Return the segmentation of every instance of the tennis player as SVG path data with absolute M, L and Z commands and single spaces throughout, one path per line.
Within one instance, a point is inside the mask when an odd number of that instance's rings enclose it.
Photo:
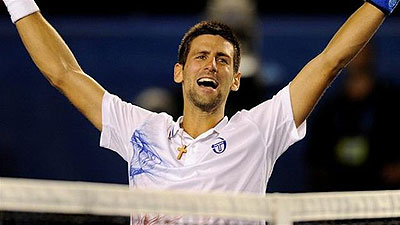
M 174 81 L 181 84 L 184 102 L 183 116 L 174 122 L 172 117 L 164 113 L 154 113 L 125 102 L 115 95 L 111 94 L 83 71 L 70 50 L 59 34 L 44 18 L 34 0 L 3 0 L 26 48 L 36 65 L 53 86 L 60 90 L 72 103 L 101 132 L 100 145 L 118 152 L 128 163 L 129 185 L 136 188 L 171 189 L 181 189 L 199 191 L 243 192 L 264 194 L 275 162 L 288 147 L 304 137 L 306 132 L 306 120 L 325 90 L 340 72 L 369 41 L 388 15 L 392 13 L 399 0 L 370 0 L 364 3 L 341 27 L 326 47 L 297 74 L 293 80 L 273 97 L 250 110 L 242 110 L 229 119 L 225 116 L 224 109 L 230 91 L 237 91 L 240 86 L 240 45 L 232 30 L 226 25 L 215 22 L 201 22 L 195 25 L 185 34 L 179 47 L 178 61 L 174 66 Z M 144 223 L 151 220 L 144 218 Z

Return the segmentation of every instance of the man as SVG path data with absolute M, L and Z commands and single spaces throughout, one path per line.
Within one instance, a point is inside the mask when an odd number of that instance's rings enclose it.
M 187 189 L 199 191 L 218 191 L 264 193 L 275 161 L 290 145 L 303 138 L 305 134 L 305 121 L 324 91 L 339 73 L 365 45 L 377 30 L 387 15 L 391 13 L 398 2 L 391 0 L 372 0 L 363 4 L 344 24 L 323 51 L 303 68 L 291 83 L 281 90 L 274 98 L 259 105 L 248 111 L 244 110 L 237 113 L 229 120 L 224 115 L 225 104 L 230 91 L 239 90 L 241 74 L 239 70 L 240 56 L 240 46 L 229 27 L 218 23 L 202 22 L 190 29 L 183 39 L 179 49 L 179 57 L 174 69 L 174 81 L 182 84 L 184 103 L 183 116 L 175 123 L 171 117 L 163 113 L 156 114 L 124 102 L 115 95 L 111 95 L 81 69 L 70 50 L 59 35 L 42 16 L 33 0 L 3 0 L 7 7 L 22 39 L 24 44 L 35 63 L 47 79 L 68 98 L 101 133 L 100 145 L 118 152 L 129 163 L 129 180 L 130 186 L 141 188 L 172 189 Z

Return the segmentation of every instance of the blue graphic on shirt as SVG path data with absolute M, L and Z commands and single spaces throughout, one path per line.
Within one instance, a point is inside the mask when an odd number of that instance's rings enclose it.
M 150 172 L 157 164 L 161 164 L 163 161 L 157 153 L 152 147 L 146 140 L 146 136 L 140 130 L 136 130 L 131 138 L 131 142 L 133 146 L 133 155 L 130 164 L 130 179 L 134 179 L 135 176 L 144 173 L 152 173 Z
M 215 144 L 214 143 L 211 147 L 215 153 L 219 154 L 223 153 L 226 149 L 227 144 L 225 139 L 224 139 L 220 137 L 220 138 L 217 139 L 221 140 Z

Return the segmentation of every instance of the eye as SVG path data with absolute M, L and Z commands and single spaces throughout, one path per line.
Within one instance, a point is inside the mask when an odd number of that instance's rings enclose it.
M 218 62 L 219 62 L 223 64 L 228 64 L 228 61 L 224 58 L 218 58 Z
M 199 55 L 195 58 L 197 59 L 201 59 L 202 60 L 206 59 L 206 56 L 204 55 Z

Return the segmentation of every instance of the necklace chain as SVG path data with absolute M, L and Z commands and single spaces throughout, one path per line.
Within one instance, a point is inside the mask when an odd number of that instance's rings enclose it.
M 180 134 L 181 145 L 182 147 L 184 146 L 188 147 L 184 144 L 183 138 L 184 140 L 183 136 L 184 130 L 182 127 L 182 132 Z

